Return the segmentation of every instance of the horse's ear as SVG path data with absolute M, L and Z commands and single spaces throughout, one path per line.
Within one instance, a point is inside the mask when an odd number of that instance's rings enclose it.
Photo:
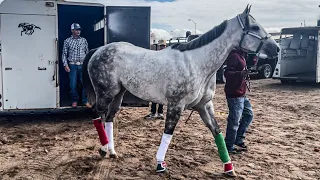
M 251 9 L 252 5 L 249 6 L 248 15 L 251 11 Z
M 246 8 L 243 13 L 243 14 L 248 15 L 250 10 L 249 7 L 249 3 Z

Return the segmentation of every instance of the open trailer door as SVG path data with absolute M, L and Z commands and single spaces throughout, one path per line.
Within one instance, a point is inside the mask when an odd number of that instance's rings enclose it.
M 59 62 L 59 95 L 60 107 L 70 107 L 72 103 L 71 94 L 70 96 L 69 74 L 64 69 L 62 62 L 62 55 L 64 40 L 71 36 L 71 32 L 70 27 L 72 23 L 79 23 L 82 29 L 81 32 L 81 36 L 87 39 L 89 49 L 93 49 L 105 45 L 105 31 L 104 24 L 101 24 L 101 19 L 103 19 L 105 15 L 105 7 L 103 4 L 87 3 L 63 2 L 59 2 L 57 7 L 58 17 L 58 35 L 59 43 L 58 41 L 59 48 L 59 52 L 58 56 Z M 78 88 L 79 100 L 78 104 L 81 104 L 81 92 L 82 94 L 80 82 Z
M 123 41 L 131 43 L 135 45 L 143 48 L 150 49 L 150 25 L 151 7 L 121 6 L 106 6 L 106 13 L 107 39 L 107 43 Z M 123 106 L 148 106 L 149 102 L 147 102 L 138 98 L 127 91 L 123 99 Z

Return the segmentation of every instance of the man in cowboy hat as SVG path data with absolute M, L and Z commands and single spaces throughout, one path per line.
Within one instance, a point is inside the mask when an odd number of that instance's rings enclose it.
M 152 102 L 151 109 L 151 113 L 146 116 L 145 115 L 145 119 L 149 119 L 154 118 L 164 119 L 163 110 L 163 106 L 162 104 L 158 104 L 158 110 L 157 108 L 157 104 Z M 162 49 L 166 48 L 166 41 L 162 39 L 158 41 L 159 48 L 158 49 L 158 50 L 162 50 Z
M 72 35 L 64 41 L 62 56 L 62 60 L 64 67 L 65 71 L 69 73 L 70 84 L 72 103 L 72 107 L 76 109 L 79 96 L 77 90 L 77 78 L 79 77 L 81 84 L 82 82 L 82 68 L 83 60 L 85 56 L 88 52 L 88 44 L 86 39 L 80 36 L 81 31 L 81 27 L 78 23 L 74 23 L 71 25 L 71 29 Z M 82 103 L 86 105 L 87 108 L 91 108 L 91 106 L 87 101 L 86 93 L 84 87 L 82 90 Z

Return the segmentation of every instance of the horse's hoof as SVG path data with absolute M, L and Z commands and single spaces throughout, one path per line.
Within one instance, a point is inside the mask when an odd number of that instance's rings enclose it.
M 99 149 L 99 152 L 100 156 L 104 158 L 107 154 L 107 152 L 102 150 L 103 149 Z
M 168 171 L 167 169 L 167 165 L 165 161 L 161 162 L 163 163 L 158 163 L 157 165 L 156 172 L 159 173 L 164 173 Z
M 110 153 L 109 158 L 116 159 L 118 158 L 117 154 L 111 154 Z
M 234 172 L 233 164 L 230 162 L 226 163 L 224 165 L 224 172 L 227 176 L 231 177 L 235 177 L 236 175 L 235 170 Z
M 236 177 L 237 176 L 234 170 L 227 172 L 224 173 L 228 176 L 231 177 Z

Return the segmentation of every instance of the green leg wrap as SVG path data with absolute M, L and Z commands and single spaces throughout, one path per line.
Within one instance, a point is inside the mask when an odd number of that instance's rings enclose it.
M 231 160 L 230 159 L 226 146 L 223 135 L 221 134 L 223 133 L 219 133 L 218 135 L 213 138 L 215 138 L 215 142 L 218 148 L 218 151 L 220 158 L 223 163 L 226 163 Z

